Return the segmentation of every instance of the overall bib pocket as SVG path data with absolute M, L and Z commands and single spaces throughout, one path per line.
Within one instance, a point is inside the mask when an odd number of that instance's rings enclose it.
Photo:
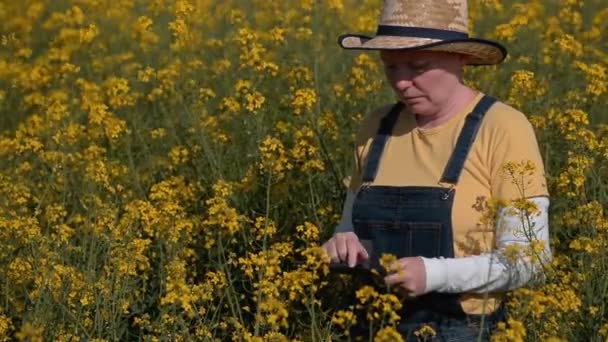
M 394 255 L 398 258 L 420 256 L 431 258 L 441 256 L 441 246 L 442 224 L 439 222 L 414 222 L 392 227 L 386 225 L 382 226 L 369 227 L 371 232 L 373 250 Z M 377 255 L 378 258 L 383 255 Z

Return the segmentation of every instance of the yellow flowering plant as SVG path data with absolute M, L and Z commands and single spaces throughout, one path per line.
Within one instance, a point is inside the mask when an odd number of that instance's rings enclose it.
M 359 326 L 372 326 L 366 336 L 373 340 L 399 340 L 397 311 L 402 302 L 373 278 L 334 274 L 319 248 L 339 222 L 346 175 L 351 173 L 353 141 L 360 121 L 377 106 L 395 100 L 383 79 L 381 64 L 373 53 L 336 54 L 335 36 L 343 32 L 374 32 L 379 14 L 380 1 L 97 0 L 25 0 L 0 3 L 0 295 L 0 340 L 112 341 L 116 340 L 291 341 L 342 339 Z M 544 285 L 518 290 L 510 300 L 510 318 L 497 329 L 495 341 L 537 341 L 548 340 L 593 341 L 606 340 L 608 315 L 604 305 L 607 276 L 606 161 L 608 142 L 605 116 L 607 55 L 605 51 L 608 11 L 604 0 L 548 2 L 537 0 L 527 2 L 470 0 L 471 32 L 508 42 L 510 57 L 499 67 L 466 69 L 467 83 L 508 102 L 530 116 L 541 146 L 551 198 L 550 221 L 553 262 L 545 267 Z M 495 224 L 496 209 L 505 203 L 491 200 L 478 203 L 485 225 Z M 504 174 L 525 188 L 526 163 L 506 166 Z M 532 241 L 530 251 L 509 250 L 510 255 L 533 257 L 545 247 Z M 535 210 L 524 200 L 513 205 L 531 216 Z

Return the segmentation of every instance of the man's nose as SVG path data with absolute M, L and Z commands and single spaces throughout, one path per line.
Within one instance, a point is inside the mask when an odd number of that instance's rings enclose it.
M 391 73 L 390 77 L 393 84 L 397 89 L 402 90 L 406 89 L 412 85 L 412 80 L 415 75 L 413 71 L 406 68 L 398 68 Z
M 401 72 L 393 78 L 393 83 L 395 87 L 399 90 L 405 90 L 410 87 L 412 86 L 412 75 Z
M 412 83 L 411 77 L 398 77 L 393 80 L 394 86 L 399 90 L 404 90 L 410 87 L 411 87 Z

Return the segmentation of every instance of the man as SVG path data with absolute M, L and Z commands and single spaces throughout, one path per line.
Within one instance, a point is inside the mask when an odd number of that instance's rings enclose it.
M 380 108 L 365 119 L 358 134 L 354 168 L 343 210 L 342 220 L 334 235 L 323 246 L 334 262 L 346 262 L 350 267 L 366 262 L 377 268 L 382 254 L 394 254 L 399 258 L 390 268 L 385 280 L 386 284 L 400 287 L 416 298 L 404 305 L 401 330 L 411 338 L 414 330 L 422 324 L 435 326 L 441 339 L 448 341 L 460 338 L 476 338 L 479 332 L 467 323 L 489 314 L 487 321 L 494 325 L 499 318 L 504 292 L 526 285 L 539 274 L 538 261 L 550 261 L 547 215 L 549 201 L 543 173 L 543 165 L 534 133 L 526 117 L 516 110 L 466 86 L 461 78 L 464 65 L 498 64 L 506 57 L 506 49 L 496 42 L 467 37 L 467 1 L 411 1 L 385 0 L 377 36 L 344 35 L 339 38 L 340 45 L 347 49 L 379 50 L 387 79 L 399 99 L 397 104 Z M 510 201 L 526 197 L 539 209 L 534 215 L 507 206 L 499 207 L 496 225 L 481 225 L 484 203 L 496 199 Z M 524 188 L 503 172 L 505 164 L 518 162 L 526 165 L 527 177 Z M 522 251 L 514 261 L 506 257 L 515 245 L 527 250 L 536 240 L 544 244 L 544 250 L 535 258 Z M 363 247 L 363 239 L 371 242 L 371 252 Z M 489 329 L 483 329 L 485 338 L 489 338 Z

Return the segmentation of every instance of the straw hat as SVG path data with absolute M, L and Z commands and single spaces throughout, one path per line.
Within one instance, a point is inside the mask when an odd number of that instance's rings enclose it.
M 503 61 L 507 54 L 505 47 L 494 41 L 476 38 L 469 38 L 468 31 L 468 9 L 466 0 L 385 0 L 379 25 L 375 37 L 371 37 L 354 34 L 348 34 L 340 36 L 338 41 L 341 47 L 348 49 L 375 50 L 430 50 L 451 52 L 465 54 L 473 57 L 468 64 L 475 65 L 486 65 L 497 64 Z

